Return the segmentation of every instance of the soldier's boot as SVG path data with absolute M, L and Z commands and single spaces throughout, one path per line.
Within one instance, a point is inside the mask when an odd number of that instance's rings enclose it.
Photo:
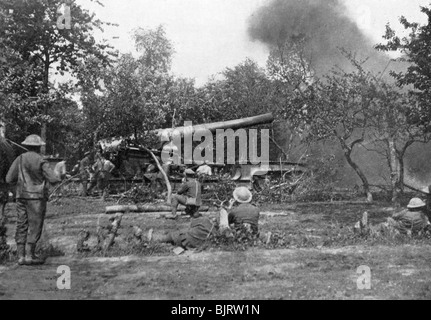
M 41 265 L 45 263 L 45 260 L 35 254 L 36 248 L 36 244 L 29 244 L 29 250 L 28 254 L 25 259 L 27 264 L 30 265 Z
M 26 261 L 25 252 L 25 244 L 18 244 L 17 246 L 18 264 L 19 265 L 27 265 Z

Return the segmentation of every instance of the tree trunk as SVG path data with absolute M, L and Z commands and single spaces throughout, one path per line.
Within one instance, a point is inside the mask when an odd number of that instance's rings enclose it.
M 160 164 L 160 163 L 154 153 L 152 152 L 148 149 L 144 147 L 142 147 L 145 151 L 149 152 L 156 164 L 156 165 L 163 176 L 166 184 L 168 193 L 167 198 L 166 200 L 167 204 L 171 204 L 172 188 L 168 177 L 166 173 Z
M 44 66 L 43 87 L 42 89 L 44 94 L 48 94 L 49 92 L 49 76 L 50 62 L 50 58 L 49 54 L 46 50 L 44 54 L 45 55 Z M 44 120 L 41 125 L 41 137 L 44 142 L 47 143 L 47 124 L 45 120 Z M 46 99 L 45 100 L 43 108 L 43 115 L 46 116 L 48 115 L 48 107 Z M 41 147 L 41 154 L 44 155 L 46 154 L 46 145 Z
M 359 177 L 361 180 L 364 192 L 366 196 L 367 200 L 367 202 L 372 202 L 373 200 L 373 196 L 370 190 L 370 186 L 367 178 L 360 168 L 353 160 L 351 156 L 352 149 L 348 147 L 346 143 L 340 139 L 341 144 L 345 155 L 345 157 L 348 163 Z
M 47 125 L 45 121 L 42 123 L 41 132 L 41 136 L 42 140 L 46 143 L 47 139 Z M 41 153 L 42 155 L 46 155 L 46 145 L 45 145 L 41 147 Z
M 404 191 L 404 154 L 400 154 L 398 158 L 399 168 L 399 182 L 398 180 L 400 193 L 401 195 Z
M 388 141 L 389 160 L 390 176 L 392 191 L 392 196 L 391 201 L 394 203 L 398 203 L 401 190 L 400 189 L 400 167 L 399 160 L 397 154 L 396 146 L 395 142 L 393 138 L 389 138 Z
M 5 124 L 0 118 L 0 139 L 5 139 L 6 137 L 6 129 Z
M 99 125 L 95 131 L 93 135 L 93 149 L 96 150 L 98 145 L 98 142 L 99 132 L 101 128 L 101 125 Z

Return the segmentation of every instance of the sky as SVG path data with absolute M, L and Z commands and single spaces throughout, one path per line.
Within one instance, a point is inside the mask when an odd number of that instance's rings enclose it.
M 254 11 L 270 0 L 115 0 L 103 0 L 105 7 L 101 7 L 87 0 L 79 0 L 82 5 L 95 13 L 102 20 L 119 24 L 118 27 L 106 29 L 103 37 L 107 39 L 122 53 L 133 52 L 134 46 L 131 36 L 131 32 L 138 27 L 151 28 L 163 25 L 169 38 L 173 43 L 175 50 L 175 54 L 173 58 L 172 70 L 175 75 L 195 79 L 198 86 L 204 84 L 210 76 L 218 74 L 226 68 L 233 67 L 247 58 L 251 58 L 263 67 L 266 62 L 269 52 L 265 45 L 250 40 L 247 33 L 247 21 Z M 413 21 L 425 23 L 424 14 L 420 13 L 419 5 L 426 6 L 430 4 L 431 0 L 343 0 L 346 6 L 348 15 L 356 22 L 363 32 L 371 38 L 375 43 L 379 43 L 385 30 L 385 25 L 389 22 L 394 29 L 401 31 L 398 19 L 402 14 Z

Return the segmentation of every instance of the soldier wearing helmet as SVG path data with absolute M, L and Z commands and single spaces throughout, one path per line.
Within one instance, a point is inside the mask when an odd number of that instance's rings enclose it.
M 233 199 L 231 199 L 227 208 L 224 207 L 222 202 L 220 213 L 219 223 L 220 229 L 229 229 L 232 225 L 234 230 L 239 230 L 244 227 L 245 229 L 249 231 L 253 234 L 258 234 L 258 224 L 260 216 L 260 212 L 259 208 L 251 203 L 253 198 L 253 196 L 249 189 L 245 187 L 239 187 L 234 190 L 233 195 Z
M 201 184 L 195 177 L 195 172 L 190 169 L 186 169 L 184 173 L 185 175 L 185 179 L 176 194 L 172 195 L 171 203 L 172 211 L 172 215 L 165 217 L 168 219 L 177 219 L 177 210 L 179 203 L 191 209 L 196 210 L 202 205 L 201 194 Z
M 46 144 L 38 135 L 29 135 L 22 144 L 29 150 L 17 158 L 13 163 L 8 172 L 6 179 L 7 183 L 16 185 L 17 219 L 17 223 L 15 239 L 17 244 L 18 256 L 18 265 L 32 265 L 43 264 L 44 260 L 36 256 L 35 252 L 37 243 L 41 236 L 46 211 L 48 196 L 48 183 L 54 184 L 61 182 L 62 177 L 50 169 L 49 165 L 40 154 L 40 148 Z M 26 253 L 26 244 L 27 246 L 27 256 Z
M 391 217 L 387 218 L 387 221 L 376 226 L 369 225 L 368 220 L 368 213 L 364 212 L 361 220 L 356 223 L 355 227 L 355 231 L 363 234 L 367 234 L 370 232 L 378 232 L 386 230 L 395 230 L 400 233 L 409 235 L 416 234 L 426 230 L 430 224 L 427 215 L 427 205 L 421 198 L 412 198 L 407 206 L 407 208 L 393 214 Z

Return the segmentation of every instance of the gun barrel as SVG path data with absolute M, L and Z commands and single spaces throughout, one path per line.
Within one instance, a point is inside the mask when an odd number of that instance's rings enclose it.
M 190 126 L 186 126 L 174 128 L 160 129 L 156 130 L 157 134 L 161 136 L 169 136 L 178 135 L 195 134 L 204 131 L 209 131 L 214 132 L 219 129 L 234 129 L 245 128 L 265 124 L 271 123 L 274 121 L 274 117 L 272 113 L 271 113 L 245 118 L 228 121 L 224 121 Z

